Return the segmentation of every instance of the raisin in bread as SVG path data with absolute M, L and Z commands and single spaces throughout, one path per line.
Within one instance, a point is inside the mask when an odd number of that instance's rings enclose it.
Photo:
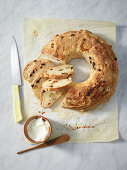
M 52 91 L 50 90 L 55 91 L 62 89 L 66 89 L 65 88 L 69 87 L 72 82 L 72 80 L 70 76 L 69 78 L 65 79 L 49 79 L 42 83 L 42 88 L 44 88 L 44 90 L 48 91 Z
M 46 78 L 44 78 L 43 74 L 39 76 L 35 79 L 34 80 L 32 84 L 31 85 L 33 91 L 36 98 L 37 97 L 39 100 L 40 98 L 41 91 L 42 85 L 42 83 L 46 80 L 48 79 Z
M 43 60 L 39 62 L 38 62 L 31 70 L 27 79 L 31 84 L 35 78 L 36 79 L 39 75 L 45 74 L 44 73 L 45 71 L 50 68 L 54 66 L 54 65 L 51 61 L 47 60 Z
M 57 100 L 63 93 L 63 90 L 51 91 L 46 91 L 42 88 L 41 94 L 40 97 L 40 101 L 41 105 L 43 108 L 47 108 L 54 104 Z
M 61 66 L 56 66 L 51 68 L 44 73 L 44 76 L 52 79 L 64 79 L 70 77 L 74 72 L 73 66 L 71 65 L 59 65 Z

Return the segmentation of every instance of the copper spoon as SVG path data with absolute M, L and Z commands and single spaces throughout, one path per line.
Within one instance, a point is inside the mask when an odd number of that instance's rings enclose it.
M 62 135 L 58 137 L 51 140 L 47 141 L 44 143 L 34 147 L 27 149 L 17 152 L 17 154 L 19 154 L 32 150 L 45 147 L 54 145 L 62 143 L 69 141 L 70 137 L 69 135 L 65 134 L 63 135 Z

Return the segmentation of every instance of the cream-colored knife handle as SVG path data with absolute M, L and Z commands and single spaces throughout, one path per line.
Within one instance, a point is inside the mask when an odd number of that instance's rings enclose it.
M 12 85 L 13 97 L 13 107 L 14 111 L 15 121 L 17 123 L 23 120 L 22 112 L 21 111 L 21 103 L 20 98 L 19 89 L 18 85 Z

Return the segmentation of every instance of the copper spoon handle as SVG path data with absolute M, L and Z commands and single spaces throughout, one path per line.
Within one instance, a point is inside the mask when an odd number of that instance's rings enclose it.
M 32 150 L 45 147 L 54 145 L 62 143 L 69 141 L 70 137 L 69 135 L 65 134 L 63 135 L 62 135 L 58 137 L 48 141 L 44 143 L 34 147 L 27 149 L 17 152 L 17 154 L 19 154 Z

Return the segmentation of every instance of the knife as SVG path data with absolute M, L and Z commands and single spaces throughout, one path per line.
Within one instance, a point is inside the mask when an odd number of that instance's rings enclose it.
M 12 37 L 11 50 L 11 63 L 12 79 L 12 84 L 13 100 L 13 107 L 14 111 L 15 121 L 17 123 L 23 120 L 23 118 L 21 110 L 21 104 L 19 91 L 19 87 L 21 84 L 21 78 L 20 71 L 19 60 L 18 49 L 16 41 L 14 36 Z

